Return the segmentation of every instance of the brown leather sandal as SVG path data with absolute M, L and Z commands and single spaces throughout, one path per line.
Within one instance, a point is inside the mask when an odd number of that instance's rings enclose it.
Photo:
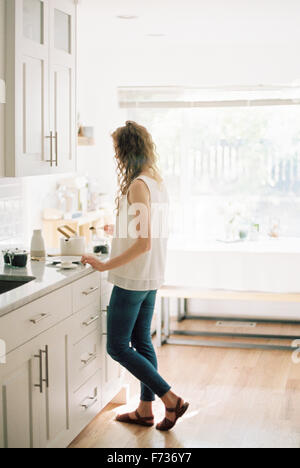
M 137 418 L 138 419 L 133 419 L 129 417 L 129 413 L 122 414 L 117 416 L 116 419 L 117 421 L 131 424 L 135 424 L 150 427 L 154 425 L 154 416 L 145 417 L 141 417 L 136 409 L 135 414 Z
M 156 429 L 157 429 L 161 431 L 167 431 L 174 427 L 178 419 L 185 413 L 189 406 L 189 402 L 185 402 L 181 407 L 180 404 L 184 401 L 180 398 L 178 398 L 177 403 L 175 408 L 167 408 L 165 409 L 169 412 L 175 412 L 176 416 L 174 422 L 169 419 L 165 417 L 161 422 L 156 425 Z

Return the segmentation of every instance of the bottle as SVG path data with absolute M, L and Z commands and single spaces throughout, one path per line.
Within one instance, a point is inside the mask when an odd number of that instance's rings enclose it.
M 45 244 L 42 234 L 42 230 L 34 230 L 31 242 L 31 257 L 41 258 L 45 258 L 46 257 Z

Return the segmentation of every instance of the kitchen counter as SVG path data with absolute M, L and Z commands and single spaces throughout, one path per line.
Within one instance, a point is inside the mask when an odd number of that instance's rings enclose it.
M 93 272 L 93 267 L 80 265 L 78 268 L 70 270 L 61 270 L 54 266 L 50 265 L 48 260 L 47 263 L 43 262 L 29 262 L 27 268 L 21 268 L 17 269 L 7 266 L 2 263 L 0 265 L 0 274 L 12 277 L 18 277 L 31 276 L 36 278 L 36 279 L 11 291 L 0 295 L 0 317 L 5 315 L 55 290 L 65 286 Z

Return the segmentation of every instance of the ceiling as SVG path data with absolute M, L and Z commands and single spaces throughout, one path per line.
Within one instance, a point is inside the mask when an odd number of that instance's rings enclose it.
M 300 29 L 299 25 L 300 11 L 300 0 L 79 0 L 79 30 L 90 35 L 91 44 L 98 46 L 117 45 L 141 47 L 154 44 L 160 47 L 167 45 L 230 45 L 236 46 L 241 45 L 257 46 L 262 45 L 300 45 Z M 139 18 L 132 20 L 119 20 L 116 15 L 133 15 Z M 163 34 L 163 36 L 148 36 L 153 35 Z

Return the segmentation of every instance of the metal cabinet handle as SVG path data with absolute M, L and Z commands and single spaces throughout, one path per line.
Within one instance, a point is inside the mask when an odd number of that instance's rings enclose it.
M 35 325 L 39 323 L 47 318 L 48 318 L 52 315 L 46 314 L 42 314 L 36 318 L 30 319 L 30 322 L 34 324 Z
M 39 384 L 35 384 L 34 387 L 36 387 L 40 389 L 40 392 L 42 395 L 43 391 L 43 374 L 42 357 L 42 350 L 40 350 L 38 355 L 35 355 L 34 357 L 39 359 Z
M 81 359 L 81 362 L 85 365 L 87 365 L 91 363 L 91 362 L 97 358 L 97 353 L 89 353 L 89 358 L 87 359 Z
M 88 404 L 81 404 L 80 406 L 86 410 L 87 410 L 96 404 L 98 400 L 97 397 L 89 397 L 85 399 L 92 401 Z
M 50 135 L 45 137 L 45 138 L 50 140 L 50 160 L 46 160 L 46 162 L 49 162 L 51 167 L 53 167 L 53 165 L 54 161 L 57 168 L 58 166 L 58 133 L 56 130 L 55 135 L 54 137 L 53 132 L 54 131 L 50 131 Z M 53 159 L 53 138 L 55 141 L 55 162 Z
M 82 292 L 83 295 L 87 296 L 91 294 L 99 289 L 99 287 L 91 287 L 90 289 Z
M 56 131 L 55 135 L 54 139 L 55 137 L 55 155 L 56 157 L 55 162 L 57 168 L 58 166 L 58 132 Z
M 50 160 L 47 160 L 45 161 L 50 163 L 50 167 L 54 166 L 53 165 L 53 133 L 54 132 L 50 131 L 50 135 L 45 137 L 46 139 L 50 139 Z
M 46 379 L 42 379 L 44 380 L 42 381 L 46 383 L 46 388 L 49 388 L 49 349 L 47 344 L 45 347 L 45 350 L 42 350 L 42 354 L 45 354 L 45 363 L 46 375 Z
M 93 317 L 88 321 L 82 323 L 83 326 L 89 326 L 98 320 L 101 317 L 98 315 L 94 317 Z

